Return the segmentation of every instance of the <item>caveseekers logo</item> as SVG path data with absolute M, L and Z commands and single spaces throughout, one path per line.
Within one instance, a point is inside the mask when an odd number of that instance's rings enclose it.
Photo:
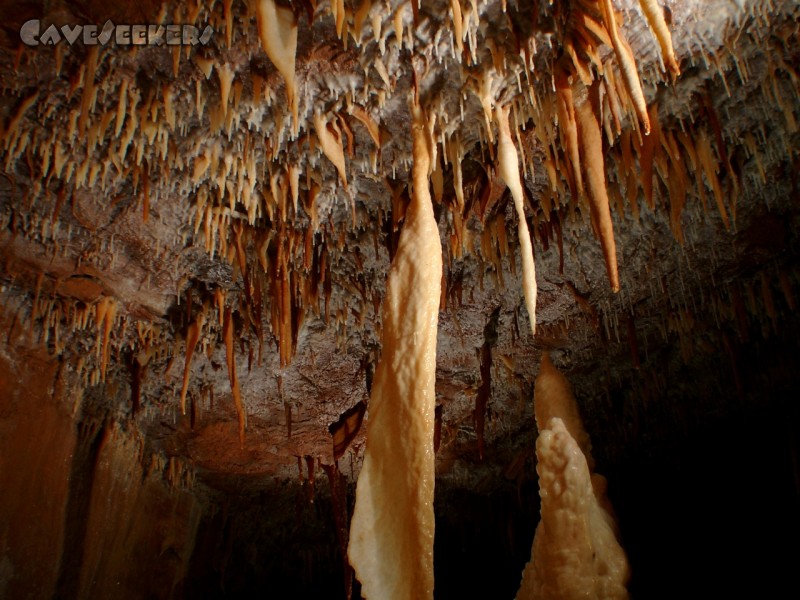
M 207 45 L 211 39 L 214 31 L 209 24 L 201 31 L 197 26 L 172 24 L 162 25 L 116 25 L 109 19 L 101 28 L 96 25 L 63 25 L 59 27 L 51 23 L 42 33 L 40 20 L 34 19 L 24 23 L 20 30 L 20 37 L 23 43 L 29 46 L 54 46 L 65 40 L 70 46 L 80 39 L 84 45 L 105 45 L 112 43 L 119 45 L 167 45 L 171 46 L 184 45 Z

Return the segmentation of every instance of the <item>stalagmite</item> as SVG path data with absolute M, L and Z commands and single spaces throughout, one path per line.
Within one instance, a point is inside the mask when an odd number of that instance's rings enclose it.
M 589 440 L 582 423 L 568 383 L 545 355 L 535 383 L 534 406 L 539 434 L 536 445 L 541 503 L 541 518 L 534 537 L 530 561 L 525 568 L 517 600 L 575 600 L 585 598 L 628 599 L 626 586 L 629 578 L 629 569 L 625 553 L 616 538 L 616 527 L 605 492 L 606 484 L 604 477 L 593 474 Z
M 577 108 L 578 127 L 581 143 L 581 160 L 585 173 L 592 218 L 599 235 L 612 292 L 618 292 L 620 287 L 616 253 L 616 247 L 606 187 L 605 170 L 601 134 L 596 116 L 592 109 L 591 102 L 587 101 Z
M 382 314 L 382 353 L 374 378 L 370 403 L 365 458 L 358 480 L 348 555 L 362 586 L 362 595 L 369 600 L 433 598 L 434 466 L 433 434 L 434 430 L 436 342 L 442 273 L 441 245 L 428 186 L 431 158 L 426 124 L 421 108 L 414 106 L 412 196 L 388 279 Z
M 513 198 L 518 218 L 518 233 L 523 273 L 523 285 L 526 304 L 531 324 L 531 331 L 535 336 L 536 324 L 536 306 L 537 290 L 535 266 L 531 241 L 523 206 L 524 204 L 522 186 L 520 177 L 517 151 L 511 138 L 508 117 L 508 109 L 497 105 L 495 112 L 495 117 L 498 127 L 498 148 L 499 170 L 501 176 L 510 190 Z
M 298 128 L 298 110 L 296 90 L 295 65 L 297 42 L 297 24 L 294 14 L 290 8 L 277 7 L 274 0 L 259 0 L 257 7 L 257 17 L 258 29 L 262 45 L 269 58 L 284 78 L 286 85 L 287 98 L 293 121 L 293 129 L 296 134 Z
M 570 435 L 579 446 L 588 463 L 590 469 L 594 469 L 594 462 L 591 453 L 591 444 L 589 436 L 585 430 L 571 386 L 566 378 L 553 364 L 548 354 L 544 354 L 541 361 L 539 373 L 535 380 L 534 413 L 538 431 L 545 430 L 551 419 L 556 418 L 561 419 Z

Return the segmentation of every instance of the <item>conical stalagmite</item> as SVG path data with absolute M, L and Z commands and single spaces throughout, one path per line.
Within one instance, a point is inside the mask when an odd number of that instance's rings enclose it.
M 626 556 L 616 537 L 616 527 L 605 492 L 605 478 L 592 473 L 589 438 L 583 426 L 569 384 L 545 355 L 535 383 L 534 406 L 539 434 L 536 447 L 541 503 L 541 518 L 535 533 L 530 561 L 525 567 L 517 600 L 573 600 L 589 598 L 623 600 L 629 598 L 626 587 L 629 577 L 629 569 Z

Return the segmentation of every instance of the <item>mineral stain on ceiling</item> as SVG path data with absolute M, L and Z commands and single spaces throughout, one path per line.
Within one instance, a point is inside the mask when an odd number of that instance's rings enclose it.
M 296 597 L 359 597 L 362 588 L 346 559 L 359 475 L 369 450 L 371 411 L 392 370 L 379 365 L 406 333 L 416 336 L 394 365 L 410 364 L 421 330 L 386 326 L 390 268 L 408 258 L 420 205 L 431 207 L 443 263 L 437 283 L 396 285 L 398 314 L 415 314 L 414 295 L 436 292 L 435 363 L 424 416 L 433 456 L 435 536 L 429 541 L 432 595 L 512 598 L 519 591 L 541 509 L 539 477 L 555 457 L 546 450 L 571 435 L 570 459 L 604 475 L 630 570 L 627 593 L 636 598 L 721 595 L 749 589 L 760 595 L 791 596 L 800 522 L 798 287 L 799 6 L 790 0 L 542 0 L 109 2 L 0 2 L 0 490 L 0 597 L 245 597 L 286 588 Z M 68 43 L 75 25 L 105 24 L 212 26 L 210 43 L 178 46 Z M 533 406 L 546 353 L 571 383 L 590 453 L 568 421 L 538 438 Z M 25 46 L 18 33 L 33 18 L 65 37 L 56 45 Z M 392 475 L 423 480 L 398 457 Z M 576 597 L 552 590 L 533 597 Z

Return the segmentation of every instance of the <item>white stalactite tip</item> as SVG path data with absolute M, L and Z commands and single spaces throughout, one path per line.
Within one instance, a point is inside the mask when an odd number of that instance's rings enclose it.
M 382 311 L 382 355 L 377 367 L 369 407 L 365 458 L 357 483 L 356 502 L 351 526 L 348 557 L 362 586 L 362 595 L 369 600 L 431 599 L 433 595 L 433 555 L 434 521 L 433 503 L 435 472 L 433 441 L 435 401 L 436 344 L 442 273 L 440 237 L 434 217 L 428 179 L 431 160 L 426 122 L 420 109 L 415 106 L 413 130 L 412 198 L 389 275 Z

